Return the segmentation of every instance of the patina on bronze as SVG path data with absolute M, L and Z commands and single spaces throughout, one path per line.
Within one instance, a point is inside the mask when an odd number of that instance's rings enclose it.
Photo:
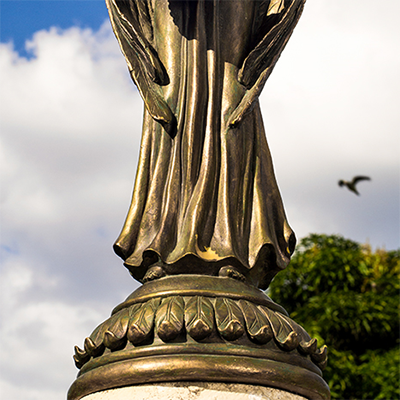
M 83 350 L 76 346 L 74 359 L 80 371 L 68 394 L 68 400 L 77 400 L 93 392 L 122 386 L 153 382 L 194 380 L 259 384 L 292 391 L 312 399 L 330 399 L 329 390 L 320 373 L 327 361 L 326 347 L 318 349 L 316 340 L 289 318 L 285 310 L 263 293 L 276 273 L 287 266 L 295 245 L 295 235 L 287 223 L 265 136 L 258 98 L 301 14 L 305 0 L 106 0 L 112 25 L 133 79 L 145 103 L 141 151 L 131 205 L 122 231 L 114 247 L 133 277 L 144 284 L 115 309 L 110 318 L 98 326 L 85 341 Z

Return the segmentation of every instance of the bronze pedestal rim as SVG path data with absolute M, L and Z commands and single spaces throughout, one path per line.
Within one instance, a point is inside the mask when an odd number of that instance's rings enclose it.
M 115 388 L 150 383 L 189 381 L 199 381 L 252 384 L 280 389 L 301 395 L 314 400 L 326 400 L 330 398 L 329 388 L 323 379 L 318 375 L 306 369 L 292 365 L 271 360 L 225 355 L 188 354 L 178 355 L 164 355 L 127 360 L 105 365 L 78 377 L 71 387 L 68 394 L 68 400 L 79 400 L 92 393 Z
M 224 343 L 195 343 L 194 341 L 189 343 L 175 343 L 152 345 L 140 347 L 131 347 L 125 348 L 123 352 L 110 352 L 98 358 L 94 358 L 82 367 L 78 374 L 78 378 L 89 372 L 110 364 L 115 364 L 132 360 L 156 358 L 164 356 L 169 357 L 180 355 L 185 355 L 217 357 L 231 356 L 240 359 L 243 357 L 248 358 L 269 360 L 285 364 L 290 368 L 293 366 L 310 371 L 310 372 L 322 377 L 321 369 L 308 359 L 295 354 L 286 352 L 247 346 L 243 346 L 239 347 L 234 344 Z
M 224 278 L 211 276 L 187 274 L 188 275 L 178 275 L 165 277 L 157 280 L 145 283 L 132 293 L 125 301 L 114 308 L 112 314 L 114 314 L 134 304 L 141 303 L 157 297 L 180 296 L 191 296 L 222 297 L 229 298 L 235 300 L 243 299 L 253 303 L 265 306 L 284 315 L 288 316 L 287 312 L 283 307 L 276 303 L 258 288 L 243 282 L 229 278 Z

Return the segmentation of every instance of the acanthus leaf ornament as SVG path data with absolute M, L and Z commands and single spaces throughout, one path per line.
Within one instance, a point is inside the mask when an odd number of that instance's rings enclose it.
M 156 328 L 157 334 L 160 338 L 162 340 L 166 342 L 170 341 L 174 339 L 179 335 L 183 328 L 184 302 L 182 298 L 178 296 L 172 296 L 163 299 L 157 311 L 156 316 Z
M 251 339 L 255 340 L 256 342 L 264 344 L 271 340 L 273 337 L 273 332 L 270 324 L 268 320 L 265 315 L 255 305 L 248 301 L 244 300 L 240 300 L 239 304 L 242 310 L 244 318 L 246 323 L 247 331 Z
M 215 310 L 216 322 L 218 330 L 221 336 L 230 341 L 236 340 L 242 336 L 244 332 L 244 323 L 242 313 L 238 305 L 233 301 L 227 298 L 217 298 L 215 305 Z
M 130 309 L 131 318 L 129 322 L 128 334 L 128 339 L 132 344 L 136 345 L 141 343 L 147 339 L 151 333 L 154 323 L 155 313 L 160 302 L 160 299 L 154 299 L 142 304 L 137 304 Z
M 185 308 L 185 319 L 186 329 L 189 334 L 193 339 L 197 340 L 201 340 L 208 336 L 212 333 L 213 329 L 214 312 L 212 304 L 206 297 L 199 296 L 195 296 L 190 298 L 186 303 Z

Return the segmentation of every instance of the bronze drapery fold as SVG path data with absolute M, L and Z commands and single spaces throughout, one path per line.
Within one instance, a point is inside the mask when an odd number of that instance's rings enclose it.
M 135 279 L 142 280 L 151 264 L 161 263 L 167 274 L 196 273 L 214 275 L 223 267 L 232 266 L 257 287 L 266 288 L 274 275 L 288 264 L 295 245 L 294 234 L 288 224 L 274 174 L 271 157 L 265 135 L 258 97 L 294 28 L 301 13 L 305 0 L 226 1 L 210 0 L 184 1 L 158 0 L 107 0 L 112 25 L 134 81 L 145 103 L 141 149 L 131 205 L 122 231 L 114 247 Z

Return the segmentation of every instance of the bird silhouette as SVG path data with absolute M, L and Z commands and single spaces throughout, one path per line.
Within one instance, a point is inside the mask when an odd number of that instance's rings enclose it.
M 345 186 L 351 191 L 358 195 L 360 195 L 356 188 L 356 184 L 360 181 L 365 180 L 371 180 L 371 178 L 366 176 L 355 176 L 351 181 L 339 180 L 338 184 L 339 184 L 340 187 Z

